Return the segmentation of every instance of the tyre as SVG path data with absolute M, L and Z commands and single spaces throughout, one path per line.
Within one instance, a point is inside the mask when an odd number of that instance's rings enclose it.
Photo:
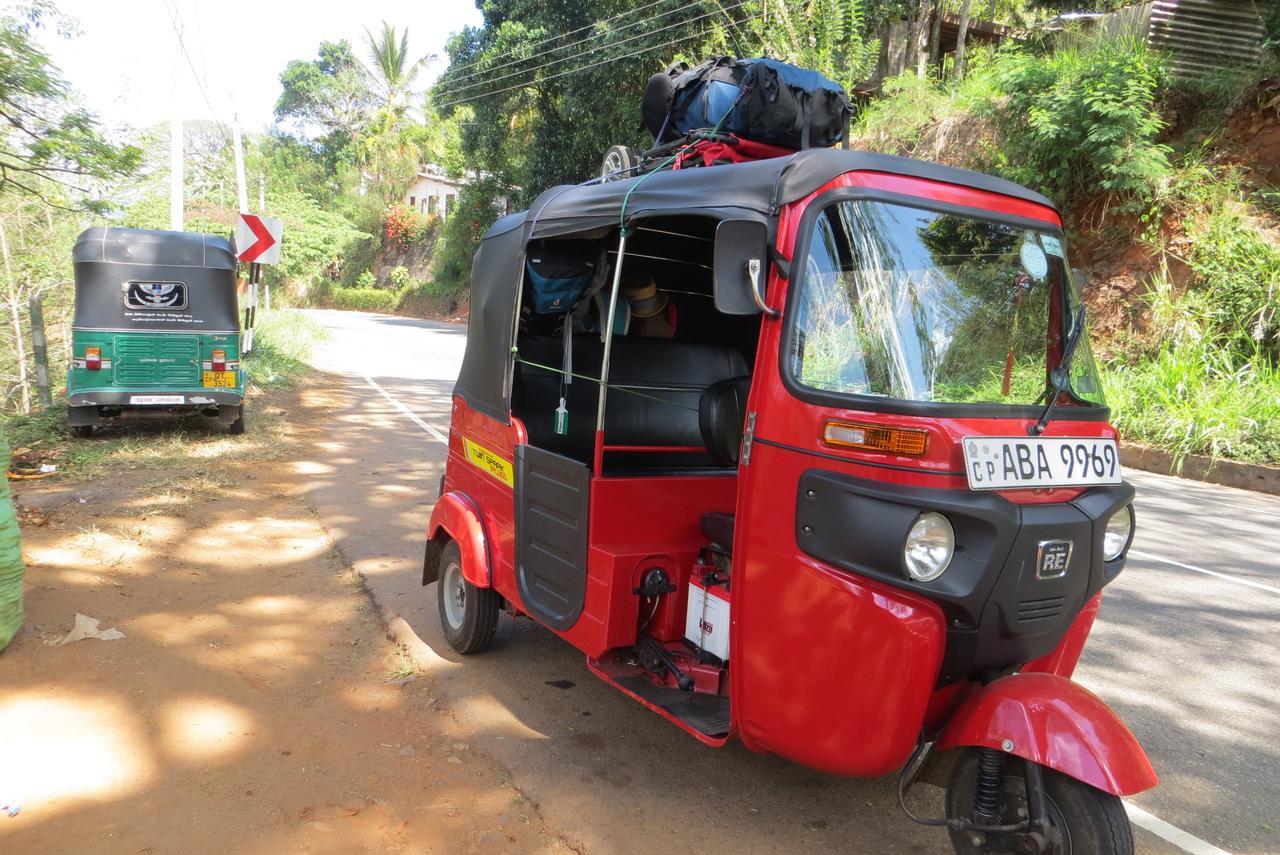
M 236 419 L 229 424 L 228 431 L 229 435 L 238 436 L 244 434 L 246 429 L 244 417 L 244 406 L 239 405 Z
M 623 145 L 614 145 L 608 149 L 602 161 L 601 178 L 616 180 L 631 177 L 635 168 L 639 165 L 640 157 L 634 149 Z
M 1049 819 L 1060 835 L 1062 841 L 1051 851 L 1056 855 L 1133 855 L 1132 831 L 1120 798 L 1044 767 L 1042 773 Z M 978 779 L 979 751 L 970 749 L 954 767 L 946 796 L 946 811 L 949 818 L 972 819 Z M 1014 824 L 1028 817 L 1023 759 L 1003 754 L 1003 769 L 999 825 Z M 951 841 L 956 855 L 994 855 L 998 853 L 1019 853 L 1027 850 L 1018 847 L 1018 834 L 964 830 L 950 830 Z
M 438 609 L 444 634 L 451 647 L 460 654 L 469 655 L 485 651 L 490 647 L 496 630 L 499 610 L 499 596 L 491 589 L 479 588 L 466 581 L 462 574 L 460 550 L 456 542 L 450 542 L 441 553 L 437 586 Z
M 93 434 L 93 425 L 74 425 L 70 427 L 72 435 L 77 438 L 90 438 Z

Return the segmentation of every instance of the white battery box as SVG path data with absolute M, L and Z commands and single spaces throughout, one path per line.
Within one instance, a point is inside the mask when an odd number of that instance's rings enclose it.
M 689 584 L 688 606 L 686 615 L 685 638 L 701 650 L 727 663 L 729 656 L 730 624 L 730 600 L 720 592 L 705 588 L 692 579 Z

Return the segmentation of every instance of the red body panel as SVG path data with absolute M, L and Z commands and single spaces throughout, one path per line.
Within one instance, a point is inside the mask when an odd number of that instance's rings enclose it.
M 432 513 L 428 528 L 428 539 L 435 539 L 442 529 L 460 546 L 462 576 L 475 587 L 487 588 L 492 586 L 490 557 L 488 543 L 480 518 L 480 514 L 474 503 L 463 493 L 455 491 L 447 493 L 440 497 Z
M 1125 796 L 1145 791 L 1159 782 L 1143 749 L 1114 711 L 1092 693 L 1065 678 L 1051 674 L 1023 673 L 1000 679 L 973 693 L 954 715 L 936 744 L 939 751 L 964 746 L 994 748 L 1038 763 L 1109 793 Z M 1012 748 L 1005 748 L 1006 739 L 1012 743 Z
M 462 437 L 481 444 L 492 453 L 508 462 L 514 472 L 514 449 L 517 444 L 525 441 L 525 430 L 517 418 L 507 425 L 473 410 L 459 397 L 454 397 L 449 444 L 449 453 L 445 476 L 445 494 L 455 491 L 465 494 L 479 511 L 483 531 L 488 535 L 488 563 L 490 584 L 512 602 L 519 604 L 519 599 L 513 599 L 515 584 L 513 566 L 514 532 L 514 488 L 467 460 Z M 460 543 L 463 553 L 465 574 L 467 545 Z

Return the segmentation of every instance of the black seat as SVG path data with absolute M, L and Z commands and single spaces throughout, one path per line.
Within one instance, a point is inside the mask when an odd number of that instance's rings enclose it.
M 731 550 L 733 542 L 735 519 L 733 514 L 721 512 L 709 512 L 703 514 L 700 520 L 700 525 L 702 532 L 713 545 L 727 552 Z
M 715 464 L 724 467 L 737 465 L 743 438 L 747 401 L 751 380 L 750 376 L 738 376 L 711 384 L 702 392 L 699 402 L 699 427 L 702 440 Z

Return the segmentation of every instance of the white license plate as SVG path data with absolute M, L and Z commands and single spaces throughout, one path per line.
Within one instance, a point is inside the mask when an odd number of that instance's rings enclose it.
M 182 395 L 134 395 L 130 397 L 130 404 L 145 405 L 181 405 L 185 403 L 185 397 Z
M 1082 486 L 1122 483 L 1117 441 L 1107 438 L 983 437 L 968 437 L 963 440 L 966 471 L 970 490 Z

